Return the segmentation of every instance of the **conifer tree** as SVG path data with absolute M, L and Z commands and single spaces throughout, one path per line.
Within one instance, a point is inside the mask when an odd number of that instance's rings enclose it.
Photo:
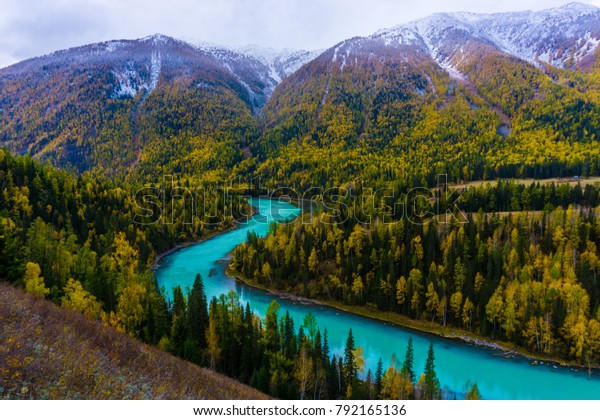
M 351 384 L 355 380 L 357 376 L 357 368 L 355 358 L 355 345 L 354 338 L 352 332 L 350 328 L 346 342 L 344 353 L 344 376 L 347 384 Z
M 401 372 L 409 377 L 411 382 L 414 384 L 416 380 L 413 366 L 414 364 L 414 355 L 413 342 L 412 337 L 409 337 L 407 348 L 404 361 L 402 367 Z
M 206 330 L 208 326 L 208 310 L 207 303 L 202 276 L 197 273 L 190 293 L 188 297 L 187 308 L 187 321 L 191 339 L 198 347 L 202 349 L 206 348 Z
M 382 360 L 383 359 L 379 358 L 377 365 L 375 377 L 375 394 L 378 399 L 380 395 L 381 393 L 382 384 L 383 372 L 383 365 Z
M 433 343 L 431 343 L 429 347 L 423 375 L 424 377 L 423 399 L 433 400 L 436 399 L 441 399 L 441 387 L 437 375 L 435 371 L 435 356 L 434 352 Z

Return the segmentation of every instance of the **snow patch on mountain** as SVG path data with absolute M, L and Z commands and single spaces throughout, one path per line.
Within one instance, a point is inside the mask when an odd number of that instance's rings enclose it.
M 141 79 L 140 75 L 133 67 L 133 63 L 129 62 L 124 70 L 120 71 L 113 70 L 113 74 L 119 84 L 115 89 L 112 98 L 135 97 L 140 90 L 145 87 L 145 83 Z
M 415 32 L 412 28 L 408 27 L 398 27 L 390 29 L 383 29 L 373 34 L 373 38 L 381 38 L 384 42 L 387 47 L 394 44 L 411 45 L 422 45 L 423 41 L 417 32 Z
M 118 49 L 124 45 L 125 44 L 121 41 L 110 41 L 105 43 L 105 51 L 109 53 L 115 52 Z
M 255 61 L 254 65 L 264 66 L 263 70 L 270 80 L 264 80 L 274 87 L 305 64 L 311 61 L 325 50 L 306 51 L 302 50 L 277 49 L 255 45 L 227 47 L 221 45 L 204 42 L 191 42 L 200 50 L 226 63 L 246 61 Z M 235 73 L 232 66 L 230 70 Z
M 138 70 L 136 70 L 134 61 L 128 61 L 123 70 L 113 70 L 113 74 L 117 81 L 118 85 L 114 90 L 112 97 L 115 98 L 135 97 L 140 91 L 145 90 L 144 96 L 149 95 L 157 86 L 160 76 L 162 61 L 160 52 L 154 51 L 151 56 L 149 72 L 150 76 L 149 80 L 145 80 Z
M 443 67 L 448 67 L 448 57 L 461 49 L 469 40 L 476 40 L 497 48 L 505 52 L 531 62 L 544 61 L 559 67 L 567 67 L 594 53 L 600 42 L 600 9 L 594 6 L 577 3 L 572 3 L 560 7 L 536 12 L 527 11 L 523 12 L 486 14 L 466 13 L 438 13 L 423 19 L 376 32 L 370 38 L 383 40 L 387 46 L 399 44 L 418 47 L 426 51 Z
M 305 64 L 311 61 L 323 52 L 323 50 L 309 51 L 303 50 L 277 49 L 253 45 L 233 48 L 241 54 L 255 59 L 259 61 L 263 64 L 268 67 L 270 77 L 278 83 L 296 71 Z
M 162 63 L 161 56 L 160 52 L 153 52 L 151 59 L 151 77 L 147 93 L 148 94 L 153 91 L 156 87 L 160 76 L 161 67 Z
M 336 63 L 340 60 L 338 60 L 338 55 L 340 55 L 340 50 L 342 50 L 346 44 L 346 42 L 343 42 L 337 46 L 334 51 L 332 58 L 332 63 Z M 340 71 L 341 69 L 342 71 L 346 64 L 346 60 L 348 55 L 348 51 L 346 51 L 348 50 L 342 51 L 343 60 L 341 64 L 340 65 Z

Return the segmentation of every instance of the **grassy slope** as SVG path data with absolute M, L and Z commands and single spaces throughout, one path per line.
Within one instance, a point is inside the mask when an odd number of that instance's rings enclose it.
M 0 284 L 0 398 L 21 399 L 33 398 L 38 399 L 260 399 L 267 398 L 264 394 L 228 378 L 179 359 L 75 313 L 60 309 L 50 302 L 33 297 L 7 284 Z

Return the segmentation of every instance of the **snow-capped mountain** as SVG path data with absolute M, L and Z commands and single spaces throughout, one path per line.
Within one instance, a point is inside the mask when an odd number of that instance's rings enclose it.
M 133 98 L 141 92 L 145 97 L 155 89 L 161 78 L 171 79 L 193 75 L 199 69 L 211 69 L 212 73 L 219 72 L 225 77 L 231 77 L 244 88 L 251 104 L 256 110 L 262 107 L 281 80 L 315 57 L 320 52 L 282 50 L 282 51 L 254 46 L 233 48 L 202 43 L 194 44 L 159 34 L 136 40 L 117 40 L 88 45 L 55 52 L 48 55 L 28 60 L 0 70 L 0 77 L 34 72 L 42 68 L 57 68 L 78 65 L 81 69 L 102 66 L 114 76 L 114 88 L 108 93 L 111 98 Z M 208 87 L 212 82 L 204 80 L 197 80 L 197 87 Z
M 272 48 L 257 45 L 237 46 L 230 47 L 221 45 L 201 42 L 191 43 L 197 46 L 201 50 L 225 62 L 233 62 L 245 59 L 248 60 L 255 60 L 261 65 L 266 66 L 269 70 L 269 77 L 277 83 L 296 71 L 303 65 L 317 57 L 323 50 L 308 51 L 304 50 L 293 50 L 285 49 L 279 50 Z
M 286 49 L 280 50 L 254 45 L 239 47 L 229 47 L 206 43 L 193 43 L 197 48 L 204 53 L 213 57 L 221 63 L 247 88 L 253 100 L 261 108 L 277 86 L 284 79 L 297 70 L 303 65 L 317 57 L 323 51 L 306 51 L 302 50 L 296 51 Z M 264 83 L 260 92 L 248 85 L 245 79 L 249 73 L 254 74 Z
M 505 137 L 510 136 L 517 110 L 527 105 L 529 113 L 540 104 L 535 102 L 550 95 L 556 74 L 548 65 L 571 70 L 591 70 L 598 57 L 595 53 L 600 39 L 600 8 L 573 3 L 558 8 L 541 11 L 491 14 L 442 13 L 380 31 L 368 36 L 348 39 L 330 48 L 283 81 L 265 108 L 266 124 L 287 133 L 278 137 L 284 142 L 292 135 L 318 140 L 336 138 L 325 129 L 331 124 L 337 126 L 348 121 L 351 109 L 361 117 L 345 126 L 359 127 L 354 138 L 347 136 L 343 141 L 373 141 L 379 148 L 399 136 L 411 123 L 411 118 L 426 112 L 420 107 L 441 100 L 444 107 L 462 95 L 472 111 L 483 105 L 490 110 L 496 123 L 495 134 Z M 373 127 L 380 127 L 381 121 L 385 121 L 384 128 L 368 132 Z M 313 127 L 317 127 L 325 133 L 314 134 Z M 455 88 L 462 84 L 463 91 L 457 94 Z M 563 72 L 565 79 L 575 72 Z
M 406 51 L 428 55 L 449 72 L 456 72 L 456 67 L 473 46 L 486 46 L 534 63 L 543 62 L 559 67 L 586 67 L 593 59 L 593 55 L 600 41 L 600 7 L 576 3 L 542 11 L 487 14 L 461 13 L 439 13 L 416 21 L 379 31 L 368 37 L 353 38 L 332 47 L 334 61 L 343 69 L 354 53 L 381 51 L 381 47 L 402 48 Z M 183 41 L 157 34 L 137 40 L 117 40 L 68 49 L 25 61 L 0 70 L 0 77 L 20 74 L 41 67 L 77 64 L 84 67 L 102 64 L 114 77 L 114 87 L 108 94 L 114 98 L 136 96 L 141 91 L 145 97 L 155 89 L 162 76 L 189 75 L 199 68 L 212 68 L 229 75 L 245 90 L 250 104 L 256 110 L 262 108 L 278 85 L 301 67 L 319 57 L 324 51 L 309 51 L 277 50 L 253 45 L 242 47 L 229 47 L 204 43 Z M 210 81 L 198 80 L 197 87 L 210 86 Z
M 600 40 L 600 8 L 574 3 L 545 11 L 490 14 L 444 13 L 376 32 L 370 36 L 351 38 L 320 52 L 277 50 L 255 46 L 231 47 L 183 41 L 159 34 L 136 40 L 114 40 L 63 50 L 0 69 L 0 146 L 80 170 L 101 167 L 107 174 L 138 167 L 158 157 L 182 163 L 186 154 L 208 141 L 232 143 L 231 149 L 218 156 L 218 160 L 251 154 L 250 145 L 259 144 L 266 130 L 275 129 L 273 137 L 278 142 L 309 133 L 316 141 L 336 133 L 320 120 L 320 115 L 339 117 L 334 126 L 352 127 L 347 118 L 363 114 L 362 120 L 353 123 L 361 131 L 357 136 L 370 136 L 368 130 L 386 120 L 385 129 L 372 135 L 376 148 L 398 135 L 411 117 L 416 121 L 418 105 L 439 97 L 441 91 L 455 92 L 456 81 L 465 85 L 471 98 L 490 107 L 505 127 L 511 127 L 511 114 L 526 100 L 536 99 L 540 85 L 551 73 L 542 63 L 567 69 L 590 69 L 599 55 L 595 54 Z M 518 101 L 507 96 L 498 98 L 502 84 L 523 82 L 525 72 L 537 85 L 518 93 Z M 326 135 L 310 133 L 315 123 Z M 164 149 L 172 144 L 177 151 Z M 273 140 L 267 147 L 277 147 Z
M 522 12 L 487 14 L 463 13 L 446 13 L 436 14 L 417 21 L 391 28 L 378 31 L 369 38 L 373 40 L 381 40 L 387 45 L 409 45 L 427 52 L 442 66 L 447 66 L 458 59 L 454 55 L 464 52 L 468 43 L 474 41 L 531 62 L 543 61 L 558 67 L 585 67 L 592 58 L 600 40 L 600 9 L 594 6 L 577 3 L 572 3 L 560 7 L 536 12 Z

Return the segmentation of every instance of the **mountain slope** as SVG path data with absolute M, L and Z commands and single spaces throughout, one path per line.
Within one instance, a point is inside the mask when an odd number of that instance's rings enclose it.
M 0 143 L 15 153 L 29 153 L 37 158 L 80 171 L 89 169 L 112 176 L 126 174 L 137 180 L 154 181 L 166 173 L 184 173 L 211 182 L 226 180 L 233 175 L 252 176 L 257 173 L 275 184 L 284 179 L 294 185 L 340 185 L 360 174 L 381 185 L 400 179 L 432 183 L 436 173 L 449 173 L 454 180 L 501 176 L 553 176 L 596 173 L 600 167 L 597 139 L 600 134 L 600 71 L 597 64 L 597 48 L 600 38 L 600 8 L 575 3 L 544 11 L 491 14 L 452 13 L 438 14 L 363 37 L 351 38 L 322 52 L 278 51 L 257 47 L 231 48 L 202 44 L 194 45 L 160 35 L 132 41 L 113 41 L 81 47 L 26 61 L 0 71 Z
M 371 186 L 385 186 L 397 180 L 410 183 L 435 183 L 435 174 L 446 172 L 453 180 L 502 176 L 516 177 L 525 176 L 545 177 L 596 173 L 600 164 L 597 140 L 600 133 L 600 80 L 598 76 L 596 46 L 600 28 L 600 8 L 573 4 L 545 11 L 487 15 L 465 14 L 440 14 L 363 37 L 349 39 L 333 47 L 286 79 L 278 86 L 265 109 L 267 130 L 254 152 L 260 159 L 253 168 L 266 179 L 279 179 L 283 173 L 292 180 L 292 184 L 328 186 L 341 185 L 359 177 L 369 180 Z M 525 26 L 529 35 L 519 39 L 515 34 Z M 541 61 L 545 57 L 555 65 Z
M 396 43 L 414 45 L 425 50 L 443 66 L 451 63 L 455 55 L 463 50 L 471 41 L 475 40 L 516 57 L 533 62 L 540 61 L 560 67 L 584 67 L 589 65 L 594 52 L 600 40 L 600 9 L 594 6 L 576 3 L 572 3 L 560 7 L 536 12 L 519 12 L 487 14 L 465 13 L 441 13 L 413 22 L 377 32 L 371 38 L 382 39 L 388 44 Z
M 17 153 L 28 153 L 61 166 L 70 166 L 79 171 L 94 169 L 113 175 L 144 164 L 150 172 L 165 160 L 176 160 L 192 150 L 218 143 L 221 149 L 213 159 L 226 157 L 226 161 L 211 166 L 230 166 L 242 157 L 241 148 L 258 134 L 253 114 L 259 111 L 280 79 L 310 56 L 307 52 L 272 54 L 271 61 L 263 62 L 264 57 L 218 47 L 199 47 L 161 35 L 155 35 L 141 40 L 107 42 L 75 48 L 32 59 L 0 70 L 0 143 Z M 171 149 L 162 154 L 163 143 L 173 140 L 180 151 Z M 151 155 L 156 148 L 160 149 L 161 158 Z M 149 145 L 149 153 L 141 153 Z
M 33 297 L 9 285 L 0 283 L 0 322 L 2 326 L 0 333 L 0 398 L 11 399 L 226 399 L 266 399 L 265 395 L 236 381 L 177 358 L 86 318 L 80 314 L 60 309 L 47 301 Z

